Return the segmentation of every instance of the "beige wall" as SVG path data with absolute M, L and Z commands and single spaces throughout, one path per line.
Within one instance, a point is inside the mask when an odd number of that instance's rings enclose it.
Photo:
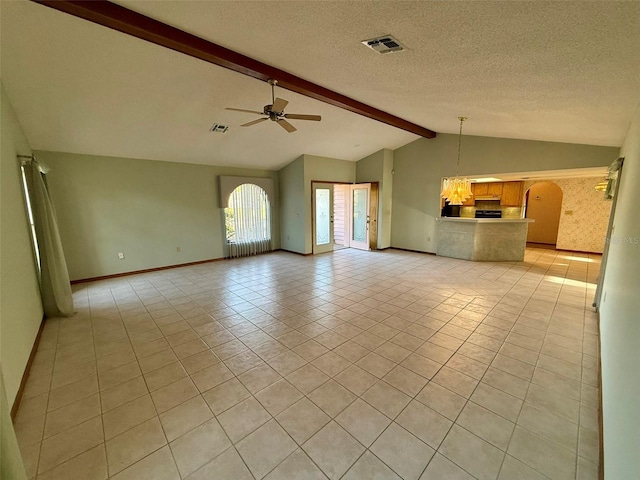
M 7 400 L 2 372 L 2 368 L 0 366 L 0 479 L 19 480 L 26 480 L 27 477 L 12 422 L 10 416 L 11 407 Z
M 393 151 L 388 149 L 383 149 L 356 162 L 356 182 L 361 183 L 378 182 L 379 186 L 378 227 L 378 236 L 377 241 L 379 249 L 389 248 L 391 236 L 392 199 L 393 181 L 392 175 L 393 167 Z
M 4 376 L 8 404 L 12 405 L 16 395 L 34 342 L 43 316 L 35 264 L 21 180 L 19 163 L 16 154 L 31 155 L 31 150 L 5 93 L 2 88 L 1 109 L 1 155 L 0 224 L 1 238 L 0 242 L 1 288 L 0 317 L 0 362 Z
M 556 248 L 560 249 L 585 252 L 602 253 L 609 220 L 612 202 L 604 199 L 604 193 L 595 190 L 595 185 L 604 180 L 604 177 L 586 177 L 582 178 L 563 178 L 550 180 L 562 189 L 563 197 L 557 239 Z M 536 182 L 528 181 L 525 185 L 525 191 Z
M 304 168 L 304 155 L 300 157 L 283 168 L 278 172 L 280 190 L 279 194 L 281 209 L 280 213 L 281 227 L 280 238 L 281 236 L 281 248 L 292 252 L 301 253 L 305 253 L 305 191 Z
M 14 403 L 21 380 L 42 319 L 43 314 L 20 176 L 17 154 L 30 155 L 31 150 L 2 86 L 0 84 L 0 140 L 0 296 L 0 478 L 21 480 L 26 478 L 9 412 Z
M 640 479 L 640 374 L 640 295 L 640 224 L 638 213 L 638 193 L 640 189 L 640 108 L 638 108 L 619 154 L 625 159 L 614 216 L 614 230 L 610 243 L 604 280 L 600 314 L 604 438 L 604 466 L 606 479 Z
M 529 192 L 528 201 L 526 208 L 526 217 L 536 221 L 528 225 L 527 241 L 530 242 L 546 244 L 556 244 L 557 239 L 563 200 L 563 193 L 561 188 L 553 182 L 547 181 L 535 183 L 528 188 Z
M 393 211 L 391 233 L 391 245 L 396 247 L 428 252 L 436 252 L 436 220 L 440 213 L 440 189 L 442 177 L 455 175 L 458 135 L 439 134 L 434 140 L 419 139 L 394 151 L 393 202 Z M 618 149 L 613 147 L 594 146 L 485 137 L 463 136 L 460 170 L 460 175 L 479 176 L 497 175 L 505 173 L 606 166 L 617 157 Z
M 49 152 L 37 152 L 38 156 L 51 166 L 48 181 L 58 218 L 62 242 L 72 280 L 89 278 L 224 257 L 224 231 L 223 214 L 219 204 L 218 175 L 272 177 L 277 187 L 277 172 L 179 163 Z M 276 196 L 272 210 L 272 229 L 275 248 L 279 248 L 279 204 Z M 124 260 L 118 259 L 118 252 L 124 252 Z

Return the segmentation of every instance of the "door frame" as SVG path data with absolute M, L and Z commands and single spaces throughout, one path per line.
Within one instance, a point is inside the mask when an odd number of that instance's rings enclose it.
M 559 236 L 559 228 L 562 217 L 563 205 L 565 194 L 561 186 L 556 183 L 553 179 L 537 179 L 530 185 L 526 189 L 524 197 L 526 202 L 524 210 L 524 218 L 533 218 L 529 216 L 531 212 L 530 208 L 532 204 L 531 190 L 534 186 L 545 183 L 551 184 L 559 190 L 560 194 L 560 203 L 558 207 L 559 211 L 557 225 L 555 225 L 556 234 L 553 243 L 541 242 L 528 239 L 532 228 L 530 225 L 527 234 L 527 243 L 530 243 L 542 245 L 552 245 L 556 249 L 558 234 Z M 543 225 L 546 223 L 540 222 L 536 218 L 536 226 Z
M 334 184 L 331 182 L 312 182 L 311 191 L 311 223 L 312 227 L 311 232 L 312 237 L 311 238 L 312 254 L 328 253 L 333 251 L 334 243 L 334 232 L 333 223 L 334 207 L 333 190 Z M 329 187 L 329 212 L 330 216 L 329 223 L 330 221 L 329 244 L 323 244 L 321 250 L 316 243 L 316 224 L 315 220 L 316 216 L 316 197 L 315 193 L 318 188 L 319 189 Z
M 610 247 L 610 240 L 613 234 L 615 222 L 615 213 L 623 169 L 624 163 L 624 157 L 620 157 L 618 160 L 620 163 L 617 173 L 616 183 L 611 207 L 609 220 L 607 230 L 606 239 L 601 259 L 601 263 L 596 288 L 592 305 L 598 312 L 600 308 L 604 279 Z
M 344 187 L 344 200 L 343 211 L 344 215 L 343 222 L 343 226 L 344 242 L 342 246 L 344 248 L 350 248 L 351 229 L 350 220 L 350 211 L 351 207 L 350 200 L 351 202 L 350 193 L 350 186 L 353 184 L 339 183 L 334 183 L 334 229 L 334 251 L 335 249 L 335 231 L 336 223 L 335 216 L 336 218 L 335 207 L 335 198 L 336 186 Z
M 379 182 L 368 182 L 370 185 L 370 210 L 369 214 L 370 218 L 369 227 L 369 249 L 372 251 L 378 250 L 378 223 L 379 201 Z
M 353 184 L 349 182 L 331 181 L 311 180 L 311 193 L 310 191 L 311 200 L 311 255 L 316 254 L 314 246 L 315 246 L 315 207 L 314 184 L 349 185 Z M 333 194 L 330 197 L 332 216 L 333 216 Z M 331 233 L 333 237 L 333 234 L 333 229 Z M 331 220 L 333 224 L 333 217 Z M 333 238 L 331 243 L 333 244 Z
M 351 248 L 367 251 L 370 251 L 370 236 L 371 192 L 371 184 L 368 182 L 363 182 L 350 185 L 349 191 L 350 197 L 350 205 L 349 216 L 351 235 L 349 241 Z M 364 211 L 365 217 L 364 219 L 365 239 L 361 241 L 354 239 L 355 232 L 354 207 L 355 206 L 354 197 L 356 190 L 362 191 L 363 189 L 366 193 L 366 203 Z
M 311 180 L 311 244 L 312 250 L 311 254 L 315 254 L 314 249 L 315 242 L 314 238 L 315 232 L 315 209 L 314 184 L 321 184 L 344 185 L 351 186 L 359 184 L 371 184 L 369 203 L 369 229 L 369 250 L 373 251 L 378 249 L 378 236 L 379 196 L 379 181 L 369 182 L 354 182 Z M 349 191 L 349 199 L 346 211 L 349 213 L 348 223 L 351 223 L 351 191 Z M 349 236 L 351 236 L 351 228 L 348 224 Z M 330 200 L 333 204 L 333 195 Z M 347 223 L 347 218 L 344 222 Z M 352 248 L 350 245 L 348 248 Z

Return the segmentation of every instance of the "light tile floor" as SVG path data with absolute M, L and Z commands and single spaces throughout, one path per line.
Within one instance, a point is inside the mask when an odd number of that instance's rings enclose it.
M 280 252 L 75 286 L 76 317 L 47 321 L 16 420 L 16 429 L 30 479 L 191 479 L 346 479 L 460 480 L 597 479 L 598 445 L 598 357 L 597 316 L 591 307 L 600 256 L 529 249 L 524 263 L 475 263 L 401 251 L 367 252 L 344 250 L 311 258 Z

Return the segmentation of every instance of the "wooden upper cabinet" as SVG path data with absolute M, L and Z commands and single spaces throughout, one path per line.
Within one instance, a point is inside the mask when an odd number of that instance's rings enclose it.
M 523 186 L 524 183 L 520 181 L 513 181 L 510 182 L 471 183 L 471 188 L 473 196 L 463 202 L 462 206 L 474 206 L 478 197 L 500 197 L 500 206 L 522 206 Z
M 510 206 L 517 207 L 522 206 L 523 196 L 523 188 L 524 182 L 518 181 L 513 181 L 511 182 L 503 182 L 502 187 L 502 194 L 500 202 L 501 206 Z
M 487 196 L 488 194 L 488 183 L 473 183 L 472 186 L 472 193 L 473 191 L 475 197 L 480 196 Z
M 503 191 L 503 183 L 501 182 L 497 182 L 493 183 L 487 183 L 487 190 L 488 188 L 487 194 L 490 196 L 501 196 Z

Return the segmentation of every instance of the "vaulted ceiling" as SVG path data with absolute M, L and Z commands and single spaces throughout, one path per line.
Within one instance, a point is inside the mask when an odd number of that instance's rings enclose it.
M 640 102 L 640 2 L 544 2 L 302 1 L 203 1 L 159 2 L 119 1 L 121 5 L 440 133 L 457 133 L 459 114 L 470 118 L 465 124 L 465 134 L 615 146 L 621 144 L 633 112 Z M 283 89 L 276 93 L 290 102 L 286 112 L 322 114 L 322 123 L 296 121 L 297 132 L 289 134 L 270 121 L 246 128 L 239 125 L 256 117 L 223 109 L 228 106 L 258 110 L 271 101 L 268 84 L 27 1 L 0 2 L 2 82 L 34 149 L 223 165 L 279 168 L 303 153 L 355 160 L 382 148 L 396 148 L 418 138 L 414 135 Z M 362 39 L 391 33 L 407 47 L 404 52 L 380 55 L 359 44 Z M 225 135 L 208 132 L 214 122 L 231 126 Z

